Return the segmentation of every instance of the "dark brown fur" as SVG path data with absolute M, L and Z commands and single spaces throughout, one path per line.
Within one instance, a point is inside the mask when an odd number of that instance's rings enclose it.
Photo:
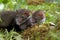
M 0 28 L 7 28 L 9 30 L 13 28 L 12 26 L 14 25 L 14 21 L 16 16 L 16 12 L 14 11 L 4 11 L 0 12 Z

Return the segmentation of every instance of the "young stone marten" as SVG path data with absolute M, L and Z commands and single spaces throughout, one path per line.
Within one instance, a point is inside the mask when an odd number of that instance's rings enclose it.
M 45 16 L 45 12 L 42 10 L 38 10 L 33 13 L 31 18 L 30 19 L 32 25 L 36 24 L 37 23 L 41 24 L 45 22 L 46 17 Z
M 16 23 L 18 26 L 19 27 L 15 26 L 15 30 L 16 28 L 19 32 L 19 30 L 24 30 L 28 28 L 28 25 L 30 28 L 30 23 L 28 22 L 31 11 L 26 9 L 19 9 L 21 10 L 16 10 L 17 14 L 15 19 Z

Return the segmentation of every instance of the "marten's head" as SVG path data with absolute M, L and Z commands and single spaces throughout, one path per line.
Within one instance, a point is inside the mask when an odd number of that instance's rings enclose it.
M 25 20 L 29 17 L 30 11 L 30 10 L 25 9 L 21 9 L 16 11 L 17 13 L 16 20 L 16 24 L 19 25 Z
M 36 22 L 41 22 L 45 21 L 45 11 L 41 10 L 37 10 L 37 11 L 33 13 L 32 17 L 35 21 Z

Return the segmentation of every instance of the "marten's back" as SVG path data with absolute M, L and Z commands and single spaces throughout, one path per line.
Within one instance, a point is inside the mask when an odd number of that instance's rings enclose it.
M 2 11 L 0 14 L 0 27 L 5 27 L 9 26 L 12 21 L 15 17 L 16 16 L 16 12 L 14 11 Z

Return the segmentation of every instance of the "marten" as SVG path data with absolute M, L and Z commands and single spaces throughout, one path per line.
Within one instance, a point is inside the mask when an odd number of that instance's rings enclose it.
M 27 9 L 18 9 L 20 10 L 12 11 L 4 11 L 0 12 L 0 28 L 4 28 L 3 29 L 5 28 L 9 31 L 14 28 L 14 30 L 19 31 L 27 28 L 24 28 L 28 26 L 25 24 L 28 22 L 24 23 L 24 22 L 29 16 L 31 11 Z M 26 26 L 21 25 L 23 24 L 26 25 Z
M 16 26 L 15 28 L 19 31 L 20 30 L 24 30 L 31 26 L 29 22 L 28 22 L 31 11 L 26 9 L 19 9 L 21 10 L 16 10 L 17 14 L 16 17 L 15 21 L 16 19 L 16 25 L 17 23 L 18 27 Z
M 34 23 L 39 23 L 40 24 L 44 23 L 46 19 L 45 15 L 45 11 L 41 10 L 39 10 L 35 11 L 32 15 L 32 17 L 31 21 L 34 25 Z

